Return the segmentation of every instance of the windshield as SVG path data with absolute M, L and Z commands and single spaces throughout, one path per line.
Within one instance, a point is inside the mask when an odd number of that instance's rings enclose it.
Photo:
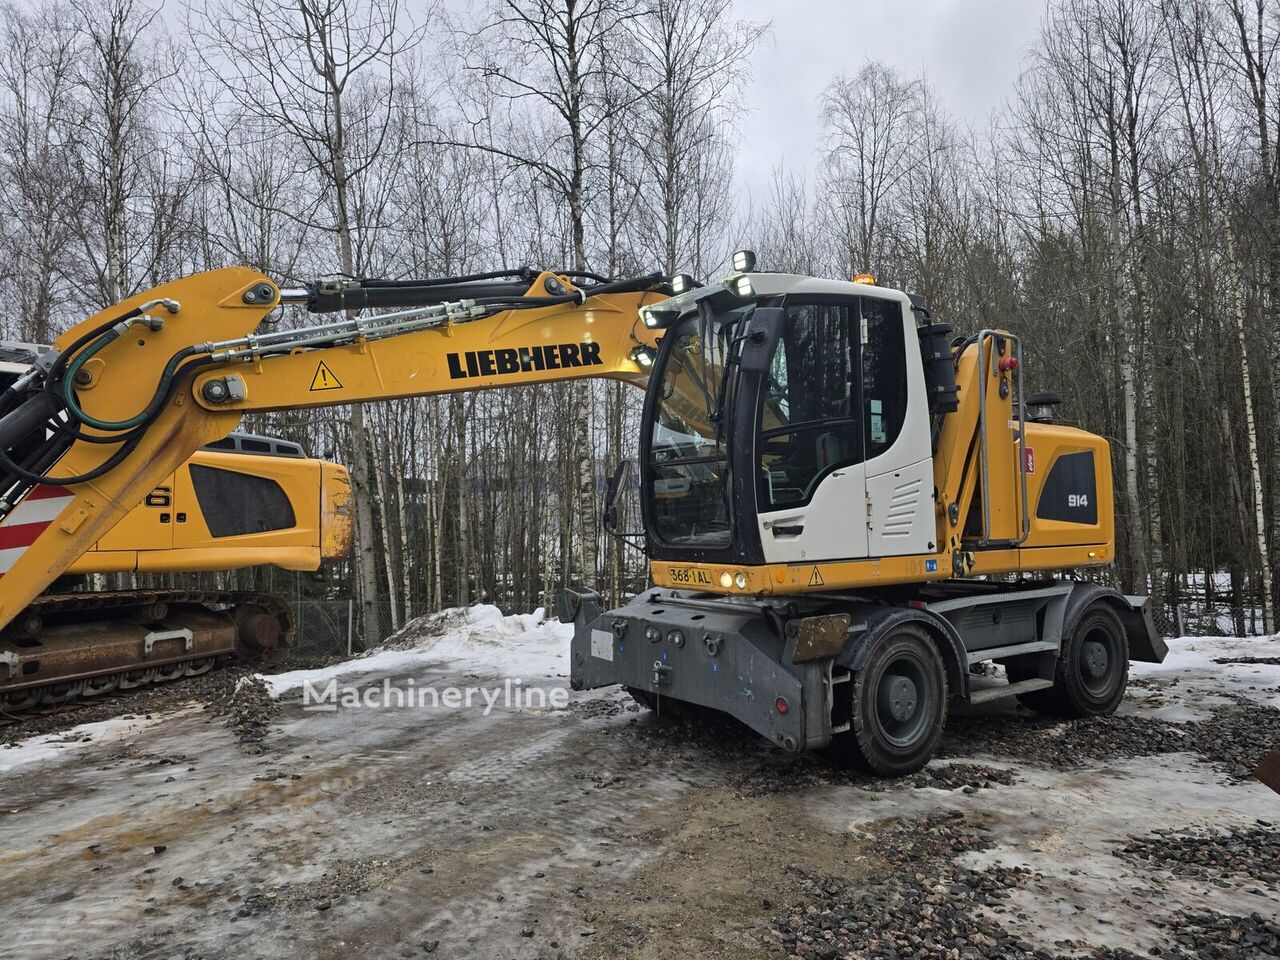
M 650 438 L 650 479 L 654 508 L 654 526 L 659 537 L 671 546 L 720 547 L 729 545 L 732 537 L 726 479 L 728 471 L 728 412 L 732 406 L 722 392 L 730 387 L 731 378 L 726 377 L 726 362 L 738 323 L 755 307 L 749 304 L 728 312 L 715 312 L 703 304 L 698 313 L 684 320 L 666 335 L 674 339 L 659 375 L 659 395 Z

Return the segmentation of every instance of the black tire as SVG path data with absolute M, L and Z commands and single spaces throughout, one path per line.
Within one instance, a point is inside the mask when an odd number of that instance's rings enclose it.
M 1037 712 L 1050 716 L 1073 718 L 1108 715 L 1116 710 L 1123 697 L 1127 684 L 1129 665 L 1127 636 L 1114 606 L 1104 600 L 1097 600 L 1085 608 L 1069 628 L 1062 651 L 1055 663 L 1054 687 L 1017 696 L 1020 703 Z M 1033 676 L 1028 670 L 1011 663 L 1006 666 L 1011 683 Z
M 834 737 L 827 751 L 832 758 L 878 776 L 899 777 L 924 768 L 935 750 L 945 725 L 948 702 L 947 673 L 939 652 L 926 631 L 916 624 L 904 624 L 877 640 L 851 681 L 853 710 L 851 729 Z

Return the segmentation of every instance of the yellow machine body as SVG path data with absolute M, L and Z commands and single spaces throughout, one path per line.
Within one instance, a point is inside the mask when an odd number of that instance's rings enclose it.
M 352 337 L 351 343 L 217 365 L 175 389 L 127 458 L 100 476 L 56 490 L 65 505 L 31 543 L 15 553 L 0 580 L 0 624 L 12 620 L 57 577 L 72 569 L 152 569 L 193 569 L 210 545 L 199 520 L 189 519 L 189 535 L 174 534 L 171 557 L 149 556 L 112 532 L 154 489 L 172 482 L 179 496 L 184 486 L 178 468 L 202 447 L 231 433 L 245 412 L 312 407 L 601 376 L 642 385 L 648 372 L 635 350 L 653 348 L 658 334 L 639 321 L 638 309 L 663 297 L 648 291 L 589 296 L 584 303 L 558 303 L 455 323 L 450 320 L 380 340 Z M 279 288 L 258 270 L 230 267 L 178 279 L 109 307 L 66 332 L 54 345 L 61 352 L 85 334 L 138 307 L 163 301 L 177 306 L 171 314 L 162 305 L 147 308 L 164 322 L 154 329 L 138 324 L 83 365 L 76 391 L 83 411 L 103 421 L 121 421 L 135 415 L 146 401 L 141 392 L 162 381 L 167 361 L 184 347 L 248 338 L 280 304 Z M 258 548 L 280 551 L 280 556 L 301 563 L 308 548 L 285 533 L 270 533 L 225 546 L 224 560 L 268 555 Z M 99 467 L 115 447 L 76 440 L 57 462 L 56 474 L 76 477 Z M 205 384 L 230 372 L 243 384 L 243 397 L 221 404 L 209 402 Z M 350 535 L 336 509 L 319 530 L 330 554 L 337 553 Z M 166 539 L 147 515 L 138 515 L 130 536 Z M 555 282 L 572 291 L 570 280 L 547 273 L 539 276 L 530 287 L 539 292 Z M 82 558 L 96 550 L 120 556 L 100 561 Z M 330 475 L 333 490 L 341 481 Z
M 65 571 L 70 574 L 123 572 L 156 573 L 230 570 L 268 564 L 295 571 L 315 571 L 323 564 L 347 557 L 353 540 L 350 476 L 345 466 L 311 458 L 201 450 L 149 492 L 141 502 Z
M 967 577 L 1055 571 L 1110 564 L 1114 560 L 1115 544 L 1110 447 L 1104 438 L 1070 426 L 1019 420 L 1015 412 L 1017 368 L 999 354 L 1000 344 L 1015 340 L 1007 331 L 992 331 L 992 335 L 964 349 L 956 366 L 959 408 L 943 417 L 933 459 L 935 550 L 907 555 L 758 564 L 654 560 L 649 567 L 655 586 L 736 595 L 763 596 L 836 592 Z M 1054 519 L 1041 505 L 1046 482 L 1062 461 L 1074 454 L 1087 454 L 1092 523 Z M 683 495 L 678 489 L 654 493 L 663 500 Z M 688 389 L 681 378 L 673 380 L 676 389 Z M 985 419 L 987 435 L 984 452 L 981 427 Z M 984 514 L 982 491 L 986 488 L 988 505 Z M 861 503 L 850 503 L 848 509 L 862 509 Z

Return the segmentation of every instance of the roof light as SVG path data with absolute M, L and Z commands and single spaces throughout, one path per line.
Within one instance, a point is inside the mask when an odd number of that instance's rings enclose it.
M 745 274 L 741 274 L 728 278 L 727 285 L 731 291 L 741 298 L 749 298 L 754 296 L 755 292 L 750 276 Z
M 652 305 L 640 309 L 639 315 L 645 326 L 650 329 L 664 329 L 680 318 L 681 311 L 677 309 L 662 309 L 660 305 Z
M 743 249 L 735 252 L 732 256 L 732 264 L 734 271 L 742 273 L 755 271 L 756 257 L 754 251 Z
M 852 282 L 858 284 L 871 285 L 875 285 L 876 281 L 876 277 L 872 274 L 863 272 L 857 274 L 852 278 Z
M 670 284 L 673 294 L 678 295 L 685 293 L 693 289 L 697 284 L 693 277 L 687 274 L 678 274 L 671 277 Z

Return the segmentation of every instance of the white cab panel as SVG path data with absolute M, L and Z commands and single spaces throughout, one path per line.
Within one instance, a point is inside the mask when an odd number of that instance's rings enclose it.
M 869 556 L 893 556 L 933 552 L 936 522 L 933 506 L 933 459 L 927 459 L 900 469 L 868 478 L 866 485 L 869 514 L 867 518 Z M 886 458 L 876 458 L 873 465 Z
M 810 502 L 801 507 L 760 514 L 758 519 L 765 562 L 780 563 L 866 557 L 868 548 L 866 504 L 866 477 L 864 465 L 837 468 L 820 481 Z M 774 532 L 779 528 L 802 527 L 800 533 Z

